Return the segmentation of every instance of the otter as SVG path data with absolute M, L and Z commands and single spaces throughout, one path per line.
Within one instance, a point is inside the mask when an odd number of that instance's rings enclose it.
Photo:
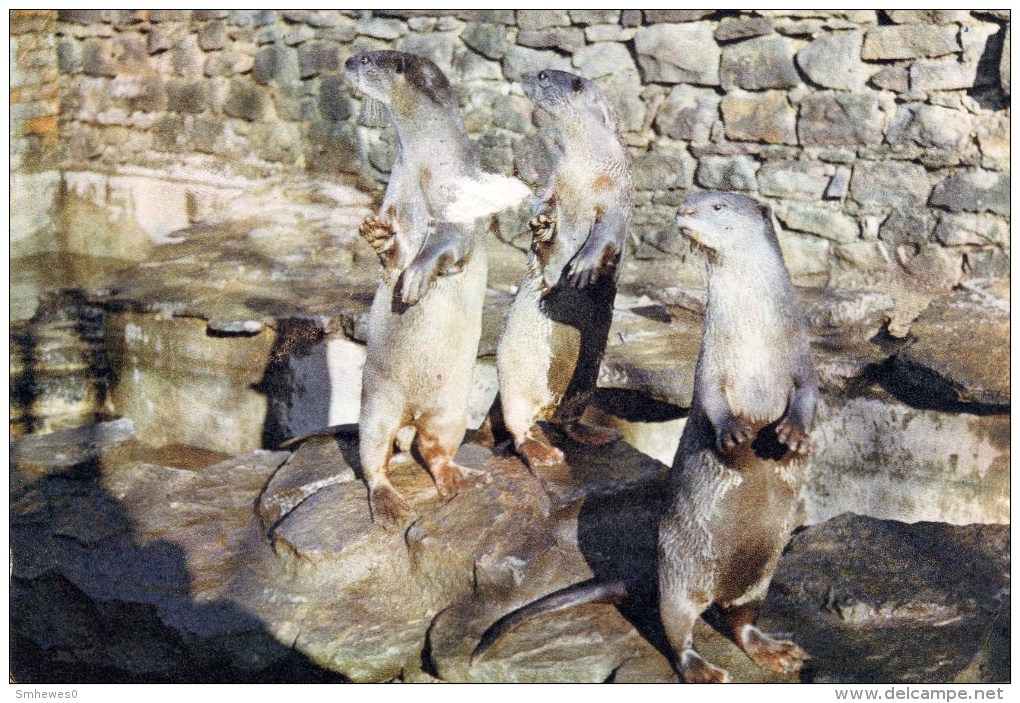
M 808 655 L 794 643 L 764 634 L 753 625 L 782 552 L 796 523 L 798 498 L 805 478 L 805 458 L 813 448 L 808 436 L 819 392 L 802 309 L 783 261 L 769 207 L 743 195 L 704 191 L 685 198 L 675 222 L 707 259 L 708 295 L 702 341 L 696 365 L 692 406 L 669 474 L 667 507 L 660 519 L 658 546 L 658 588 L 661 620 L 675 658 L 673 663 L 682 679 L 689 682 L 729 681 L 728 673 L 704 660 L 692 649 L 695 620 L 713 604 L 717 604 L 726 633 L 758 666 L 780 673 L 798 672 Z M 532 616 L 584 603 L 620 603 L 636 590 L 638 584 L 589 582 L 554 593 L 503 617 L 485 632 L 471 659 L 475 663 L 500 636 Z
M 410 517 L 409 506 L 386 476 L 398 432 L 404 439 L 413 431 L 416 450 L 442 496 L 452 496 L 477 473 L 452 461 L 465 435 L 468 398 L 480 337 L 488 264 L 476 217 L 523 200 L 529 190 L 519 181 L 481 172 L 449 80 L 430 59 L 394 51 L 374 51 L 357 54 L 345 63 L 346 78 L 365 94 L 385 105 L 396 128 L 397 152 L 379 215 L 366 218 L 358 231 L 378 254 L 384 272 L 369 313 L 360 423 L 360 458 L 373 520 L 392 526 Z
M 513 300 L 497 350 L 499 389 L 505 425 L 513 437 L 515 448 L 531 469 L 562 462 L 563 452 L 550 444 L 535 420 L 545 420 L 560 426 L 569 438 L 590 445 L 603 445 L 620 438 L 617 430 L 586 424 L 580 419 L 594 391 L 612 319 L 618 269 L 634 204 L 633 168 L 608 100 L 592 81 L 563 71 L 547 70 L 524 74 L 520 82 L 532 102 L 552 116 L 561 136 L 562 152 L 540 202 L 538 215 L 530 224 L 533 236 L 525 272 Z

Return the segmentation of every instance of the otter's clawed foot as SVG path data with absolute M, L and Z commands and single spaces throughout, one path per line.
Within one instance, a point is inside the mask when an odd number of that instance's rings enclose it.
M 619 257 L 619 253 L 613 244 L 605 244 L 598 248 L 590 247 L 585 244 L 567 266 L 567 279 L 574 288 L 584 288 L 594 284 L 602 275 L 611 273 L 615 267 Z
M 391 485 L 380 485 L 370 490 L 369 497 L 370 508 L 373 521 L 386 527 L 390 528 L 399 526 L 412 516 L 412 512 L 408 504 L 396 490 Z
M 791 450 L 802 455 L 806 455 L 810 453 L 812 449 L 812 443 L 804 428 L 800 423 L 795 421 L 788 417 L 784 417 L 778 424 L 776 428 L 778 441 L 787 446 Z
M 753 627 L 748 630 L 744 650 L 753 661 L 761 667 L 770 671 L 781 674 L 789 674 L 799 672 L 805 661 L 810 658 L 806 652 L 790 640 L 782 640 L 774 638 Z
M 680 657 L 680 672 L 684 681 L 688 683 L 729 683 L 731 679 L 728 672 L 707 662 L 691 648 L 683 652 Z
M 738 417 L 731 416 L 717 428 L 717 446 L 720 451 L 729 451 L 752 440 L 755 434 L 754 429 L 746 420 Z
M 476 478 L 482 476 L 484 472 L 459 465 L 450 461 L 443 467 L 434 471 L 433 478 L 438 491 L 442 497 L 451 497 L 457 494 L 460 489 L 465 487 Z
M 555 233 L 555 222 L 546 215 L 540 215 L 530 220 L 528 225 L 532 235 L 533 241 L 542 243 L 551 241 Z
M 516 449 L 530 469 L 534 470 L 542 467 L 560 465 L 564 460 L 563 452 L 554 446 L 533 438 L 527 438 Z
M 614 428 L 595 425 L 579 421 L 576 421 L 563 425 L 563 430 L 567 436 L 576 442 L 590 446 L 603 446 L 619 440 L 623 435 Z
M 359 228 L 359 234 L 379 255 L 389 250 L 393 245 L 395 240 L 395 230 L 391 224 L 376 216 L 368 216 L 362 223 Z

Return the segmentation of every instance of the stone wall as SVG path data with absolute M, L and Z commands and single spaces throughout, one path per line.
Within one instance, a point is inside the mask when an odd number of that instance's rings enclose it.
M 394 134 L 379 106 L 364 104 L 342 78 L 343 60 L 360 50 L 393 48 L 428 55 L 449 75 L 460 98 L 464 117 L 487 168 L 540 183 L 549 165 L 544 121 L 514 82 L 524 71 L 547 67 L 570 70 L 595 80 L 612 96 L 637 168 L 639 192 L 632 236 L 632 255 L 649 259 L 679 252 L 670 220 L 676 206 L 690 188 L 741 190 L 770 201 L 784 229 L 783 244 L 791 270 L 800 283 L 883 286 L 889 280 L 940 290 L 966 279 L 1009 276 L 1009 11 L 515 11 L 65 11 L 45 17 L 45 32 L 31 35 L 33 42 L 56 42 L 61 84 L 60 125 L 63 168 L 116 171 L 127 166 L 190 163 L 218 172 L 353 177 L 365 187 L 385 182 L 394 151 Z M 47 140 L 46 120 L 26 123 L 27 138 Z
M 58 119 L 60 100 L 56 47 L 56 12 L 45 10 L 12 10 L 10 14 L 10 146 L 11 242 L 13 250 L 24 254 L 55 249 L 55 206 L 59 185 Z

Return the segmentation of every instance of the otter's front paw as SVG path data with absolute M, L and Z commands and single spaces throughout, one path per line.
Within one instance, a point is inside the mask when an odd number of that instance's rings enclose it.
M 393 246 L 395 239 L 395 231 L 392 225 L 376 216 L 368 216 L 362 223 L 359 228 L 359 234 L 378 254 L 382 254 Z
M 539 215 L 529 221 L 529 228 L 534 242 L 543 243 L 551 241 L 555 233 L 555 222 L 546 215 Z
M 717 448 L 721 451 L 729 451 L 752 440 L 755 434 L 754 429 L 747 421 L 739 417 L 730 416 L 720 424 L 716 432 L 716 438 Z
M 787 416 L 782 419 L 776 427 L 777 437 L 780 442 L 785 445 L 791 450 L 802 455 L 808 455 L 812 449 L 812 443 L 802 423 Z
M 430 285 L 435 278 L 435 268 L 432 262 L 424 262 L 415 260 L 401 275 L 401 299 L 408 307 L 417 304 L 425 295 Z
M 620 254 L 613 243 L 608 243 L 599 247 L 593 247 L 583 246 L 567 266 L 567 279 L 574 288 L 583 288 L 595 283 L 601 275 L 610 273 L 615 267 Z

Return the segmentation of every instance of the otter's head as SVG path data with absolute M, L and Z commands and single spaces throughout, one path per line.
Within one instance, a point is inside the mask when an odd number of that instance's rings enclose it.
M 393 106 L 394 97 L 416 93 L 424 96 L 439 106 L 457 105 L 449 81 L 440 69 L 429 59 L 413 54 L 394 51 L 371 51 L 357 54 L 348 59 L 345 65 L 345 75 L 352 84 L 368 96 L 377 100 L 388 106 Z
M 769 206 L 749 197 L 734 193 L 709 191 L 691 194 L 685 198 L 676 215 L 675 222 L 685 236 L 698 246 L 716 253 L 740 252 L 765 242 L 777 246 Z
M 601 122 L 611 130 L 616 130 L 616 120 L 609 102 L 595 83 L 582 77 L 563 71 L 551 69 L 547 69 L 524 74 L 520 79 L 523 89 L 533 103 L 561 121 L 577 121 L 586 123 L 593 118 Z

